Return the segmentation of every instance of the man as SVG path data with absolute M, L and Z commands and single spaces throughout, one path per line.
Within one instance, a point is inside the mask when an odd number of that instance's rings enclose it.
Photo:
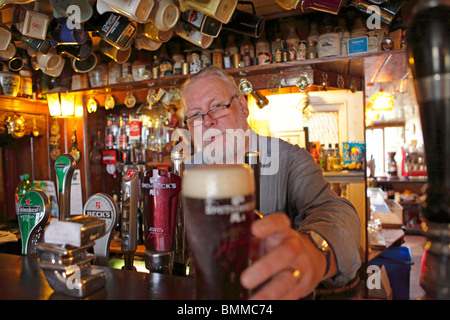
M 350 203 L 332 192 L 329 184 L 324 180 L 321 169 L 314 161 L 310 154 L 305 150 L 274 138 L 269 138 L 270 143 L 259 149 L 257 141 L 263 141 L 249 126 L 247 120 L 249 113 L 246 99 L 241 93 L 232 78 L 220 69 L 208 68 L 188 79 L 182 88 L 181 99 L 185 112 L 187 125 L 197 147 L 202 150 L 204 163 L 219 163 L 242 162 L 242 155 L 247 151 L 259 151 L 262 164 L 268 164 L 268 159 L 276 160 L 275 172 L 262 173 L 260 180 L 260 211 L 265 215 L 264 219 L 255 221 L 252 226 L 252 232 L 255 237 L 264 240 L 266 253 L 244 271 L 241 277 L 241 284 L 250 290 L 264 284 L 251 298 L 256 299 L 297 299 L 310 294 L 320 282 L 330 286 L 342 286 L 354 278 L 360 265 L 359 249 L 360 235 L 360 223 L 357 213 Z M 252 132 L 239 141 L 227 141 L 232 131 L 239 132 Z

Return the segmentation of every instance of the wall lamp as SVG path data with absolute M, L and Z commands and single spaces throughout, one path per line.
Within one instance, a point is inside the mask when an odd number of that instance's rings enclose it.
M 53 117 L 67 117 L 75 115 L 75 96 L 73 93 L 69 93 L 67 88 L 61 87 L 57 87 L 48 91 L 46 94 L 49 110 L 50 115 Z

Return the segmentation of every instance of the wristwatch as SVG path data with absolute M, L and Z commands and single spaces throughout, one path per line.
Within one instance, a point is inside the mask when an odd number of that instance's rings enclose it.
M 324 274 L 324 278 L 326 276 L 328 272 L 330 267 L 331 255 L 331 251 L 330 247 L 325 239 L 319 234 L 314 231 L 302 231 L 299 233 L 305 234 L 307 235 L 317 249 L 318 249 L 325 255 L 326 261 L 326 269 Z

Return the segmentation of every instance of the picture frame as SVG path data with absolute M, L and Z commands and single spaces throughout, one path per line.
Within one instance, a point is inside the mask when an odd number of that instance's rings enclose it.
M 299 147 L 307 149 L 308 144 L 307 141 L 307 130 L 298 130 L 294 131 L 282 131 L 272 132 L 272 136 L 279 138 L 294 145 L 298 145 Z

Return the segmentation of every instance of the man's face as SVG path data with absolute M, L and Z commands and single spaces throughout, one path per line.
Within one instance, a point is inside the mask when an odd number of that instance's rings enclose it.
M 226 114 L 222 116 L 210 118 L 207 114 L 203 118 L 203 122 L 195 122 L 189 125 L 189 130 L 194 139 L 195 149 L 202 145 L 202 150 L 206 151 L 213 148 L 225 150 L 232 148 L 236 149 L 243 146 L 235 146 L 234 142 L 228 141 L 228 148 L 226 138 L 226 131 L 230 132 L 231 129 L 234 132 L 238 129 L 245 131 L 249 128 L 247 121 L 248 113 L 247 103 L 245 99 L 242 95 L 237 95 L 234 99 L 233 97 L 236 93 L 226 85 L 222 79 L 216 76 L 213 76 L 200 79 L 188 86 L 184 94 L 184 101 L 186 108 L 186 116 L 189 117 L 196 114 L 202 114 L 206 113 L 217 105 L 225 105 L 231 102 L 231 106 L 226 110 Z M 231 151 L 236 155 L 236 150 Z

